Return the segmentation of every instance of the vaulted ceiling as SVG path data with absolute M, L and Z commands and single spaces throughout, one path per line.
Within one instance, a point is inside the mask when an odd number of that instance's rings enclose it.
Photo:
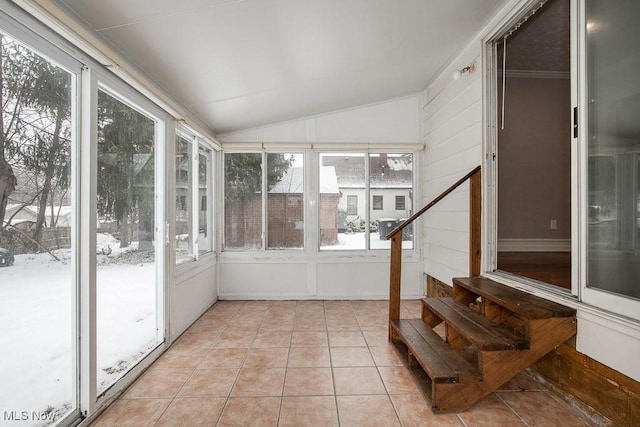
M 224 133 L 367 104 L 420 92 L 507 0 L 179 0 L 55 0 L 89 28 L 95 31 L 139 67 L 143 72 L 217 133 Z

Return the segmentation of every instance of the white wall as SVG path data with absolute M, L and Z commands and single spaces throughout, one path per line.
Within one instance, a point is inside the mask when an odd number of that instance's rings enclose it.
M 423 164 L 422 183 L 424 204 L 430 202 L 444 190 L 476 166 L 482 163 L 482 86 L 481 41 L 476 38 L 442 73 L 426 90 L 424 96 L 424 132 L 425 148 Z M 450 284 L 453 277 L 468 275 L 469 184 L 466 183 L 424 215 L 424 271 L 442 281 Z M 453 80 L 451 76 L 454 70 L 464 67 L 475 61 L 477 71 L 473 74 L 464 74 L 460 80 Z
M 223 143 L 236 142 L 279 142 L 302 143 L 387 143 L 391 144 L 406 143 L 417 143 L 421 141 L 421 119 L 420 104 L 422 96 L 419 94 L 352 109 L 337 111 L 318 116 L 226 134 L 218 135 L 218 140 Z
M 221 252 L 219 259 L 220 277 L 219 294 L 220 299 L 345 299 L 388 298 L 389 286 L 389 250 L 363 251 L 317 251 L 318 243 L 314 237 L 318 222 L 316 208 L 308 203 L 305 220 L 307 229 L 307 249 L 303 252 L 287 252 L 273 251 L 249 253 Z M 218 140 L 224 144 L 235 143 L 235 147 L 245 144 L 254 146 L 258 143 L 282 143 L 283 147 L 296 144 L 313 144 L 314 148 L 323 146 L 338 150 L 348 146 L 352 149 L 367 149 L 371 144 L 392 149 L 396 147 L 413 147 L 417 152 L 422 140 L 421 125 L 422 94 L 417 94 L 384 102 L 244 131 L 218 136 Z M 420 249 L 405 252 L 402 276 L 402 293 L 404 297 L 421 297 L 424 289 L 422 274 Z M 318 181 L 316 175 L 308 172 L 307 178 Z
M 169 289 L 169 311 L 171 323 L 170 328 L 170 335 L 172 342 L 180 335 L 217 300 L 217 265 L 213 262 L 207 266 L 177 274 L 175 278 L 171 283 Z M 215 261 L 213 255 L 210 260 Z

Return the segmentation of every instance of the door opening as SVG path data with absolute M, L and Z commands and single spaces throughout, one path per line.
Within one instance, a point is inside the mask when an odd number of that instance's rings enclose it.
M 495 42 L 497 65 L 497 105 L 499 113 L 497 119 L 497 270 L 569 290 L 571 289 L 571 143 L 572 139 L 571 82 L 570 0 L 549 0 L 532 15 L 519 23 Z

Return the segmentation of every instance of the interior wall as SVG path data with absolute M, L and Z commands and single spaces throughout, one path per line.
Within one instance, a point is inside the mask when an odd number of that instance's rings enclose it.
M 570 83 L 568 78 L 508 78 L 506 83 L 505 114 L 505 128 L 498 131 L 498 228 L 499 250 L 503 239 L 526 242 L 531 239 L 541 239 L 546 240 L 571 238 L 571 146 Z M 558 229 L 551 229 L 551 219 L 556 221 Z
M 483 116 L 482 102 L 483 86 L 482 82 L 481 43 L 477 38 L 459 55 L 425 91 L 423 108 L 425 148 L 422 173 L 423 205 L 428 203 L 448 187 L 475 167 L 482 164 Z M 426 213 L 423 218 L 424 230 L 424 272 L 450 284 L 453 277 L 468 275 L 469 255 L 469 184 L 465 183 Z M 465 73 L 458 81 L 452 78 L 453 71 L 474 63 L 476 67 L 476 73 Z
M 210 264 L 205 268 L 178 276 L 170 285 L 169 294 L 169 311 L 171 323 L 170 328 L 170 336 L 172 341 L 176 339 L 182 333 L 210 307 L 217 301 L 217 264 Z

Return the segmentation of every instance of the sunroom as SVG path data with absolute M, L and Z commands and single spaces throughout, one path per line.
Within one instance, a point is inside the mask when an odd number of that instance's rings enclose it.
M 640 89 L 639 6 L 631 0 L 611 4 L 603 0 L 502 0 L 398 3 L 387 1 L 162 1 L 0 0 L 0 36 L 2 109 L 0 151 L 0 383 L 0 425 L 193 425 L 189 413 L 205 425 L 377 425 L 473 425 L 475 421 L 559 425 L 638 425 L 640 421 Z M 471 364 L 474 370 L 466 379 L 441 376 L 419 351 L 434 332 L 453 349 L 437 350 L 444 364 Z M 493 356 L 490 321 L 511 332 L 498 332 L 504 356 Z M 482 336 L 458 330 L 465 321 L 483 329 Z M 538 351 L 533 339 L 538 335 L 555 336 Z M 536 306 L 555 313 L 552 320 L 536 318 Z M 465 310 L 458 324 L 442 311 Z M 329 411 L 326 418 L 308 418 L 320 409 Z M 262 384 L 276 392 L 247 391 Z

